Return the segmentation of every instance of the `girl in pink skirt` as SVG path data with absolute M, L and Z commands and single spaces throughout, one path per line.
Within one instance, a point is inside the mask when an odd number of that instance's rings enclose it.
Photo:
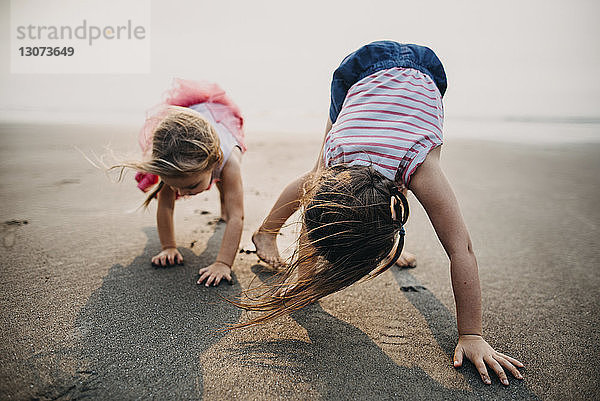
M 172 87 L 167 93 L 166 100 L 151 111 L 140 133 L 139 142 L 144 154 L 144 162 L 124 164 L 118 167 L 129 167 L 137 170 L 136 179 L 141 190 L 148 193 L 144 206 L 148 206 L 152 199 L 158 198 L 157 227 L 162 250 L 150 259 L 154 265 L 165 266 L 183 263 L 183 258 L 175 243 L 173 216 L 175 202 L 180 196 L 195 195 L 209 189 L 215 183 L 220 193 L 221 217 L 227 224 L 218 256 L 212 264 L 199 270 L 200 277 L 197 283 L 216 286 L 224 279 L 231 281 L 231 269 L 238 248 L 243 226 L 243 189 L 241 175 L 241 158 L 246 149 L 242 127 L 243 120 L 239 109 L 217 84 L 175 79 Z

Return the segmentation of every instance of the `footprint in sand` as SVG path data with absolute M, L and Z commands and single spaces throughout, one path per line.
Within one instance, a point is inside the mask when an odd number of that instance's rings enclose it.
M 382 344 L 391 345 L 399 345 L 410 344 L 404 333 L 404 327 L 386 326 L 384 331 L 380 333 L 380 340 L 379 340 Z
M 427 289 L 426 288 L 426 287 L 419 285 L 411 285 L 407 286 L 402 286 L 400 287 L 401 291 L 406 292 L 419 292 Z
M 28 220 L 9 220 L 4 222 L 3 221 L 1 228 L 2 242 L 5 248 L 9 248 L 13 246 L 15 242 L 16 236 L 16 231 L 18 227 L 28 224 Z

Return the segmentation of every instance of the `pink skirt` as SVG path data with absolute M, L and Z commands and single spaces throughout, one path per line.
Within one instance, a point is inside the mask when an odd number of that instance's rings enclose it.
M 153 132 L 161 121 L 169 105 L 187 107 L 204 102 L 216 121 L 222 124 L 232 133 L 244 153 L 246 151 L 245 136 L 243 129 L 243 118 L 237 105 L 227 96 L 225 91 L 216 84 L 204 81 L 194 81 L 175 78 L 170 89 L 164 94 L 165 100 L 148 111 L 145 123 L 139 133 L 139 141 L 144 157 L 149 157 L 152 151 Z M 149 191 L 159 180 L 158 176 L 148 173 L 138 172 L 135 177 L 139 188 L 144 192 Z

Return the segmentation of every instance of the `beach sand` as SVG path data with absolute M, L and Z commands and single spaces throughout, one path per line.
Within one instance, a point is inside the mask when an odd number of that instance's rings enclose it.
M 149 260 L 160 248 L 154 220 L 155 206 L 146 212 L 136 209 L 144 199 L 129 173 L 121 184 L 112 182 L 81 155 L 105 154 L 107 143 L 117 155 L 136 150 L 136 126 L 0 124 L 0 205 L 1 238 L 0 399 L 228 399 L 261 400 L 284 399 L 398 399 L 402 400 L 473 399 L 596 399 L 599 393 L 599 295 L 600 145 L 596 143 L 533 145 L 449 138 L 443 152 L 443 164 L 461 205 L 478 258 L 482 288 L 485 338 L 497 349 L 524 362 L 524 382 L 513 379 L 507 389 L 493 376 L 493 385 L 484 385 L 469 363 L 457 371 L 450 365 L 457 334 L 447 259 L 422 208 L 411 195 L 411 215 L 407 228 L 406 249 L 418 255 L 418 268 L 409 270 L 392 269 L 374 280 L 353 286 L 293 315 L 259 327 L 227 332 L 218 330 L 248 316 L 222 300 L 270 278 L 254 254 L 239 254 L 234 267 L 235 284 L 209 288 L 195 285 L 198 269 L 214 261 L 225 226 L 219 223 L 218 194 L 213 190 L 179 202 L 176 209 L 176 237 L 186 265 L 154 269 Z M 253 249 L 249 239 L 286 183 L 314 165 L 322 134 L 296 135 L 249 133 L 243 165 L 246 214 L 241 249 Z M 280 238 L 283 249 L 292 244 L 297 227 L 291 223 Z

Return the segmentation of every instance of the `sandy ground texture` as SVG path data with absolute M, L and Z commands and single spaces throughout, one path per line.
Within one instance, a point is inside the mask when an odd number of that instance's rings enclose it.
M 160 248 L 154 221 L 155 205 L 147 212 L 136 210 L 143 198 L 129 174 L 123 183 L 114 183 L 85 160 L 75 146 L 89 156 L 106 154 L 105 144 L 117 153 L 135 150 L 136 127 L 65 125 L 59 126 L 1 124 L 0 131 L 0 211 L 1 234 L 0 399 L 121 399 L 366 400 L 370 399 L 427 400 L 534 400 L 597 399 L 599 395 L 599 304 L 600 146 L 596 144 L 531 146 L 449 139 L 443 152 L 443 164 L 460 200 L 478 258 L 483 295 L 485 337 L 494 347 L 525 362 L 524 381 L 513 379 L 507 389 L 494 376 L 492 386 L 483 385 L 471 364 L 455 370 L 450 363 L 457 336 L 447 259 L 420 205 L 411 197 L 412 212 L 407 229 L 407 248 L 420 257 L 416 270 L 392 269 L 375 280 L 352 287 L 278 321 L 250 329 L 224 332 L 219 329 L 249 317 L 221 299 L 238 295 L 241 290 L 271 279 L 253 254 L 240 253 L 234 268 L 235 284 L 211 288 L 195 285 L 198 269 L 214 261 L 224 229 L 218 218 L 218 196 L 215 190 L 178 202 L 176 210 L 176 237 L 186 265 L 169 268 L 152 268 L 150 259 Z M 320 134 L 304 135 L 248 134 L 249 151 L 244 158 L 246 220 L 241 249 L 252 249 L 250 237 L 287 181 L 313 166 L 320 142 Z M 291 224 L 279 238 L 284 249 L 292 243 L 297 227 Z

